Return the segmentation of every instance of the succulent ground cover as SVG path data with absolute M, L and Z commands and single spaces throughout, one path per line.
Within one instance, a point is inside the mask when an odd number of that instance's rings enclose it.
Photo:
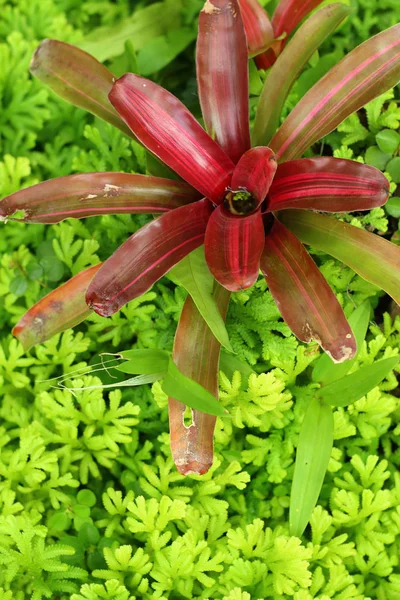
M 220 396 L 230 415 L 217 421 L 214 467 L 203 477 L 184 478 L 175 471 L 169 449 L 166 397 L 160 386 L 103 390 L 95 386 L 115 383 L 115 372 L 105 372 L 99 353 L 127 348 L 171 348 L 185 292 L 165 279 L 106 321 L 94 314 L 85 323 L 26 353 L 8 331 L 37 299 L 68 278 L 108 257 L 126 238 L 146 222 L 146 217 L 120 215 L 65 222 L 49 227 L 9 223 L 2 228 L 0 280 L 2 340 L 0 350 L 1 420 L 0 487 L 0 590 L 3 598 L 71 598 L 75 600 L 105 598 L 293 598 L 297 599 L 398 598 L 400 594 L 398 558 L 399 509 L 397 433 L 398 415 L 397 382 L 394 373 L 352 406 L 334 410 L 334 446 L 320 500 L 303 538 L 289 536 L 288 509 L 295 453 L 302 417 L 316 387 L 310 375 L 319 350 L 299 343 L 283 322 L 263 280 L 232 298 L 226 325 L 237 357 L 252 368 L 253 374 L 221 367 Z M 196 18 L 202 2 L 164 2 L 162 7 L 148 3 L 78 3 L 74 2 L 4 2 L 1 29 L 0 196 L 45 179 L 78 172 L 146 170 L 143 149 L 109 126 L 62 102 L 27 75 L 32 51 L 43 37 L 53 37 L 77 44 L 107 60 L 115 73 L 121 75 L 136 63 L 141 73 L 168 87 L 195 112 L 193 45 Z M 350 223 L 396 240 L 399 212 L 396 194 L 399 120 L 398 90 L 379 97 L 322 141 L 336 158 L 353 158 L 389 172 L 393 196 L 386 207 L 344 217 Z M 314 257 L 348 315 L 367 299 L 373 309 L 367 336 L 353 368 L 371 365 L 376 359 L 396 356 L 399 345 L 399 318 L 386 296 L 338 262 L 315 249 Z M 289 97 L 285 109 L 292 108 L 313 82 L 352 47 L 398 21 L 395 3 L 358 0 L 353 15 L 311 60 Z M 138 46 L 121 45 L 121 21 L 135 33 Z M 261 89 L 260 74 L 254 68 L 250 79 L 253 105 Z M 63 375 L 71 391 L 56 388 L 50 378 Z M 154 17 L 176 10 L 175 26 Z M 136 19 L 125 19 L 135 9 Z

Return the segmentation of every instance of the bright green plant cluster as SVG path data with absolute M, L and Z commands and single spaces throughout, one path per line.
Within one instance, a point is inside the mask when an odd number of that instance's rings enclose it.
M 220 400 L 229 413 L 217 422 L 214 466 L 206 476 L 185 478 L 176 472 L 170 457 L 166 397 L 160 384 L 109 391 L 100 387 L 125 377 L 104 367 L 98 352 L 137 348 L 172 349 L 173 337 L 186 293 L 166 279 L 106 321 L 95 315 L 75 330 L 59 335 L 27 354 L 8 332 L 29 307 L 61 281 L 110 254 L 123 240 L 145 222 L 145 217 L 107 216 L 84 221 L 66 221 L 50 228 L 9 223 L 1 232 L 0 251 L 0 599 L 105 600 L 217 598 L 224 600 L 281 599 L 308 600 L 398 600 L 400 594 L 399 542 L 400 530 L 400 455 L 397 449 L 399 406 L 396 375 L 392 371 L 381 384 L 347 408 L 334 408 L 334 446 L 318 505 L 302 539 L 289 535 L 289 499 L 301 422 L 316 388 L 309 375 L 319 352 L 315 345 L 305 347 L 290 334 L 262 280 L 249 290 L 233 295 L 226 326 L 237 358 L 251 366 L 253 373 L 224 369 L 220 377 Z M 28 76 L 29 57 L 40 39 L 48 36 L 79 44 L 88 32 L 120 22 L 137 27 L 128 1 L 78 3 L 71 0 L 0 0 L 0 196 L 49 177 L 95 170 L 145 170 L 143 150 L 116 131 L 59 100 Z M 351 117 L 326 140 L 335 155 L 369 162 L 384 154 L 394 193 L 396 181 L 388 166 L 399 157 L 395 141 L 400 118 L 397 90 L 371 103 L 361 117 Z M 287 105 L 330 66 L 329 56 L 340 57 L 346 49 L 391 24 L 397 0 L 354 0 L 355 14 L 321 50 L 295 87 Z M 313 254 L 348 315 L 367 299 L 377 314 L 382 293 L 342 265 L 320 253 Z M 352 371 L 398 355 L 400 344 L 400 317 L 391 316 L 389 305 L 381 323 L 372 322 Z M 151 63 L 168 37 L 168 27 L 148 31 L 139 18 L 143 40 L 133 53 L 128 43 L 122 57 L 110 56 L 122 73 L 132 59 Z M 386 207 L 350 221 L 360 227 L 393 232 L 397 201 L 395 195 Z M 200 3 L 173 3 L 181 8 L 178 41 L 184 48 Z M 192 103 L 191 74 L 172 78 L 171 85 Z M 168 64 L 164 65 L 155 78 L 168 79 Z M 148 10 L 154 3 L 138 1 L 136 9 Z M 175 61 L 187 70 L 185 51 Z

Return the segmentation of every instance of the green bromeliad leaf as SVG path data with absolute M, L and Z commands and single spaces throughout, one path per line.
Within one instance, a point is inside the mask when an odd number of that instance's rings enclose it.
M 173 282 L 183 286 L 191 296 L 195 303 L 200 313 L 210 328 L 217 340 L 228 350 L 233 352 L 225 325 L 213 296 L 214 279 L 209 270 L 204 255 L 204 246 L 201 247 L 192 252 L 169 271 L 168 276 Z

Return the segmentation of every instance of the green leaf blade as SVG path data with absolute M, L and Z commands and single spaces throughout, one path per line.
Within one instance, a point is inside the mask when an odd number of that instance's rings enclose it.
M 124 373 L 142 375 L 157 373 L 167 371 L 169 359 L 169 353 L 163 350 L 155 349 L 135 349 L 118 353 L 128 361 L 115 367 L 118 370 Z
M 198 411 L 216 416 L 225 416 L 227 411 L 219 404 L 215 397 L 202 386 L 188 377 L 182 374 L 171 358 L 170 358 L 167 373 L 162 386 L 163 391 L 170 397 Z
M 344 407 L 358 400 L 364 396 L 380 383 L 398 363 L 399 357 L 396 356 L 378 361 L 371 365 L 367 365 L 361 368 L 357 371 L 325 386 L 320 388 L 317 393 L 318 398 L 334 406 L 340 407 Z
M 300 433 L 290 499 L 289 526 L 291 535 L 301 536 L 308 523 L 319 496 L 331 454 L 333 443 L 333 415 L 331 407 L 313 398 L 310 403 L 305 414 Z

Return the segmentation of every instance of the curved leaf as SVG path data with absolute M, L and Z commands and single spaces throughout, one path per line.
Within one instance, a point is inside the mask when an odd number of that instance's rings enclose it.
M 166 372 L 168 367 L 169 357 L 169 353 L 160 349 L 153 348 L 149 349 L 136 349 L 119 352 L 118 354 L 123 357 L 126 361 L 114 367 L 116 369 L 124 373 L 146 375 L 150 374 Z
M 264 231 L 261 212 L 259 210 L 250 215 L 244 216 L 236 216 L 231 214 L 222 204 L 212 214 L 207 227 L 205 239 L 205 252 L 206 260 L 211 272 L 220 284 L 230 291 L 237 291 L 246 289 L 256 282 L 259 271 L 260 256 L 264 246 Z
M 72 45 L 55 40 L 46 39 L 38 47 L 31 61 L 30 70 L 32 74 L 46 84 L 58 95 L 65 100 L 92 113 L 110 123 L 132 137 L 132 133 L 120 117 L 109 101 L 108 95 L 112 88 L 114 79 L 113 75 L 108 69 L 89 54 Z
M 239 190 L 243 189 L 248 190 L 257 202 L 258 207 L 265 199 L 269 190 L 277 169 L 277 163 L 273 151 L 267 147 L 255 147 L 245 153 L 236 166 L 232 176 L 231 186 L 232 190 Z
M 80 323 L 90 315 L 90 311 L 85 301 L 85 294 L 88 286 L 96 273 L 101 267 L 101 263 L 78 274 L 62 285 L 45 296 L 24 315 L 13 329 L 12 333 L 21 343 L 26 351 L 33 346 L 49 339 L 56 334 L 73 327 Z
M 239 0 L 240 7 L 248 45 L 249 56 L 255 55 L 259 53 L 259 51 L 272 44 L 275 40 L 275 38 L 271 22 L 266 12 L 259 2 L 258 0 Z
M 400 248 L 387 240 L 364 230 L 317 213 L 300 210 L 288 210 L 279 213 L 279 218 L 301 241 L 338 259 L 351 268 L 363 278 L 384 290 L 399 304 L 400 300 Z
M 323 276 L 308 253 L 297 238 L 276 219 L 272 228 L 266 237 L 265 248 L 261 257 L 261 268 L 266 278 L 270 290 L 284 319 L 296 336 L 304 342 L 316 341 L 335 362 L 340 362 L 352 358 L 356 351 L 356 344 L 353 334 L 339 303 Z
M 333 4 L 325 7 L 314 14 L 300 27 L 278 58 L 273 66 L 265 84 L 258 103 L 252 138 L 253 146 L 268 145 L 278 126 L 283 106 L 288 94 L 300 72 L 304 67 L 309 59 L 322 43 L 350 12 L 349 8 L 342 4 Z
M 247 43 L 239 7 L 238 0 L 212 0 L 212 3 L 207 1 L 199 16 L 199 32 L 197 42 L 197 76 L 200 102 L 207 131 L 219 144 L 235 164 L 250 147 L 249 115 L 248 69 Z
M 283 162 L 299 158 L 315 142 L 330 132 L 349 115 L 398 83 L 400 79 L 400 23 L 371 38 L 356 48 L 346 56 L 310 89 L 293 110 L 274 136 L 270 144 L 276 153 L 279 161 Z
M 165 214 L 144 226 L 123 243 L 103 265 L 89 287 L 86 298 L 88 305 L 99 314 L 103 316 L 109 316 L 117 311 L 129 301 L 143 294 L 170 269 L 178 262 L 194 249 L 203 244 L 205 231 L 208 219 L 212 209 L 211 203 L 204 199 L 189 205 L 181 207 Z
M 81 218 L 109 214 L 162 213 L 197 200 L 199 194 L 188 184 L 167 179 L 131 174 L 108 172 L 104 173 L 88 173 L 52 179 L 17 192 L 0 201 L 0 219 L 5 219 L 20 210 L 24 211 L 23 221 L 42 223 L 56 223 L 68 218 Z
M 359 163 L 355 161 L 328 157 L 318 157 L 307 159 L 300 159 L 279 165 L 269 193 L 268 212 L 292 208 L 300 208 L 330 212 L 344 212 L 366 210 L 383 205 L 387 200 L 389 192 L 389 181 L 381 172 L 373 167 Z
M 226 188 L 230 182 L 234 164 L 218 145 L 204 130 L 183 104 L 170 93 L 151 81 L 132 74 L 128 74 L 116 81 L 109 96 L 110 100 L 126 123 L 145 146 L 190 184 L 215 203 L 221 203 Z

